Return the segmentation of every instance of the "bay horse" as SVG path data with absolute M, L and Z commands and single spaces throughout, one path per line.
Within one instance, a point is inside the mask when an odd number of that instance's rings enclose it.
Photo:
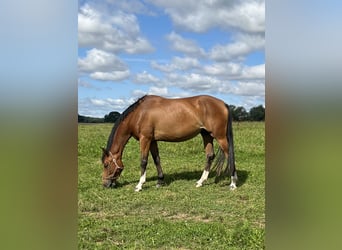
M 120 116 L 115 123 L 109 136 L 106 148 L 102 148 L 102 162 L 103 166 L 102 183 L 105 188 L 114 187 L 124 167 L 122 160 L 122 156 L 124 148 L 129 139 L 133 137 L 140 142 L 141 174 L 139 182 L 135 188 L 135 191 L 141 191 L 143 185 L 146 181 L 146 170 L 149 152 L 151 152 L 157 170 L 158 178 L 157 187 L 163 184 L 164 175 L 161 166 L 157 141 L 178 142 L 184 141 L 192 138 L 199 134 L 202 136 L 206 155 L 206 164 L 201 177 L 197 182 L 196 188 L 202 186 L 203 182 L 207 180 L 212 163 L 215 157 L 213 145 L 213 139 L 215 138 L 220 146 L 219 150 L 220 156 L 216 163 L 218 172 L 221 172 L 223 164 L 227 159 L 227 166 L 226 171 L 229 170 L 231 177 L 230 189 L 235 189 L 237 181 L 237 172 L 235 168 L 234 149 L 232 123 L 232 115 L 227 104 L 220 100 L 211 96 L 205 95 L 175 99 L 169 99 L 153 95 L 145 95 L 127 108 Z

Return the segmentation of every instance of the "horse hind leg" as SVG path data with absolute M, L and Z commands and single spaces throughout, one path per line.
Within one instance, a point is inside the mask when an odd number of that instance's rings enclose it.
M 237 184 L 236 184 L 238 180 L 238 179 L 236 171 L 235 172 L 231 177 L 231 180 L 230 189 L 233 190 L 237 188 Z
M 206 165 L 201 177 L 196 183 L 196 187 L 200 187 L 204 184 L 202 183 L 207 180 L 209 175 L 210 169 L 213 161 L 215 157 L 213 145 L 213 138 L 207 131 L 203 130 L 201 133 L 203 139 L 205 151 L 206 153 Z
M 156 141 L 152 141 L 151 143 L 150 150 L 151 153 L 157 170 L 158 178 L 157 184 L 156 187 L 161 187 L 164 183 L 164 177 L 160 161 L 158 146 Z
M 231 181 L 230 185 L 230 189 L 233 190 L 237 188 L 237 183 L 238 179 L 237 174 L 235 167 L 236 166 L 228 166 L 230 167 Z M 220 146 L 222 151 L 224 152 L 225 158 L 226 159 L 228 160 L 229 155 L 228 150 L 228 142 L 226 138 L 221 138 L 223 139 L 216 139 Z

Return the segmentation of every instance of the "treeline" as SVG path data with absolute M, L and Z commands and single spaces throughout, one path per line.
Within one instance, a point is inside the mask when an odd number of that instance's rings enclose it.
M 249 112 L 243 107 L 239 106 L 240 107 L 237 107 L 233 105 L 229 105 L 230 111 L 232 112 L 233 120 L 236 121 L 264 121 L 265 119 L 265 108 L 261 105 L 251 108 Z M 78 122 L 81 123 L 113 123 L 117 120 L 120 115 L 120 113 L 116 111 L 113 111 L 108 114 L 107 114 L 102 118 L 98 118 L 83 116 L 78 114 Z
M 229 108 L 232 113 L 233 119 L 235 121 L 265 121 L 265 108 L 261 105 L 251 108 L 249 112 L 247 112 L 245 108 L 240 106 L 238 107 L 237 107 L 233 105 L 229 105 Z
M 78 123 L 102 123 L 104 122 L 104 118 L 96 118 L 92 117 L 84 116 L 78 114 Z
M 96 118 L 92 117 L 84 116 L 78 114 L 78 123 L 115 123 L 115 122 L 120 115 L 120 113 L 115 111 L 113 111 L 106 115 L 102 118 Z

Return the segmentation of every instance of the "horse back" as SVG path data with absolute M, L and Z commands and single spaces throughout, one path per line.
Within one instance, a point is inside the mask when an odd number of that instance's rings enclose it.
M 139 106 L 132 117 L 131 121 L 133 129 L 133 136 L 137 138 L 141 136 L 150 136 L 156 140 L 177 141 L 181 141 L 189 139 L 195 136 L 203 129 L 204 129 L 212 133 L 217 133 L 217 128 L 226 127 L 227 122 L 228 112 L 224 102 L 216 98 L 205 95 L 184 98 L 170 99 L 152 95 L 147 97 Z

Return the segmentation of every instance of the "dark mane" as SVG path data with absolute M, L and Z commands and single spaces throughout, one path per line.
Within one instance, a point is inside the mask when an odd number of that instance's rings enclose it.
M 113 127 L 108 139 L 107 144 L 106 150 L 109 151 L 111 146 L 113 143 L 114 136 L 117 129 L 120 124 L 130 113 L 134 111 L 139 104 L 144 100 L 147 95 L 143 95 L 145 96 L 140 97 L 137 101 L 130 105 L 119 117 L 116 121 Z

